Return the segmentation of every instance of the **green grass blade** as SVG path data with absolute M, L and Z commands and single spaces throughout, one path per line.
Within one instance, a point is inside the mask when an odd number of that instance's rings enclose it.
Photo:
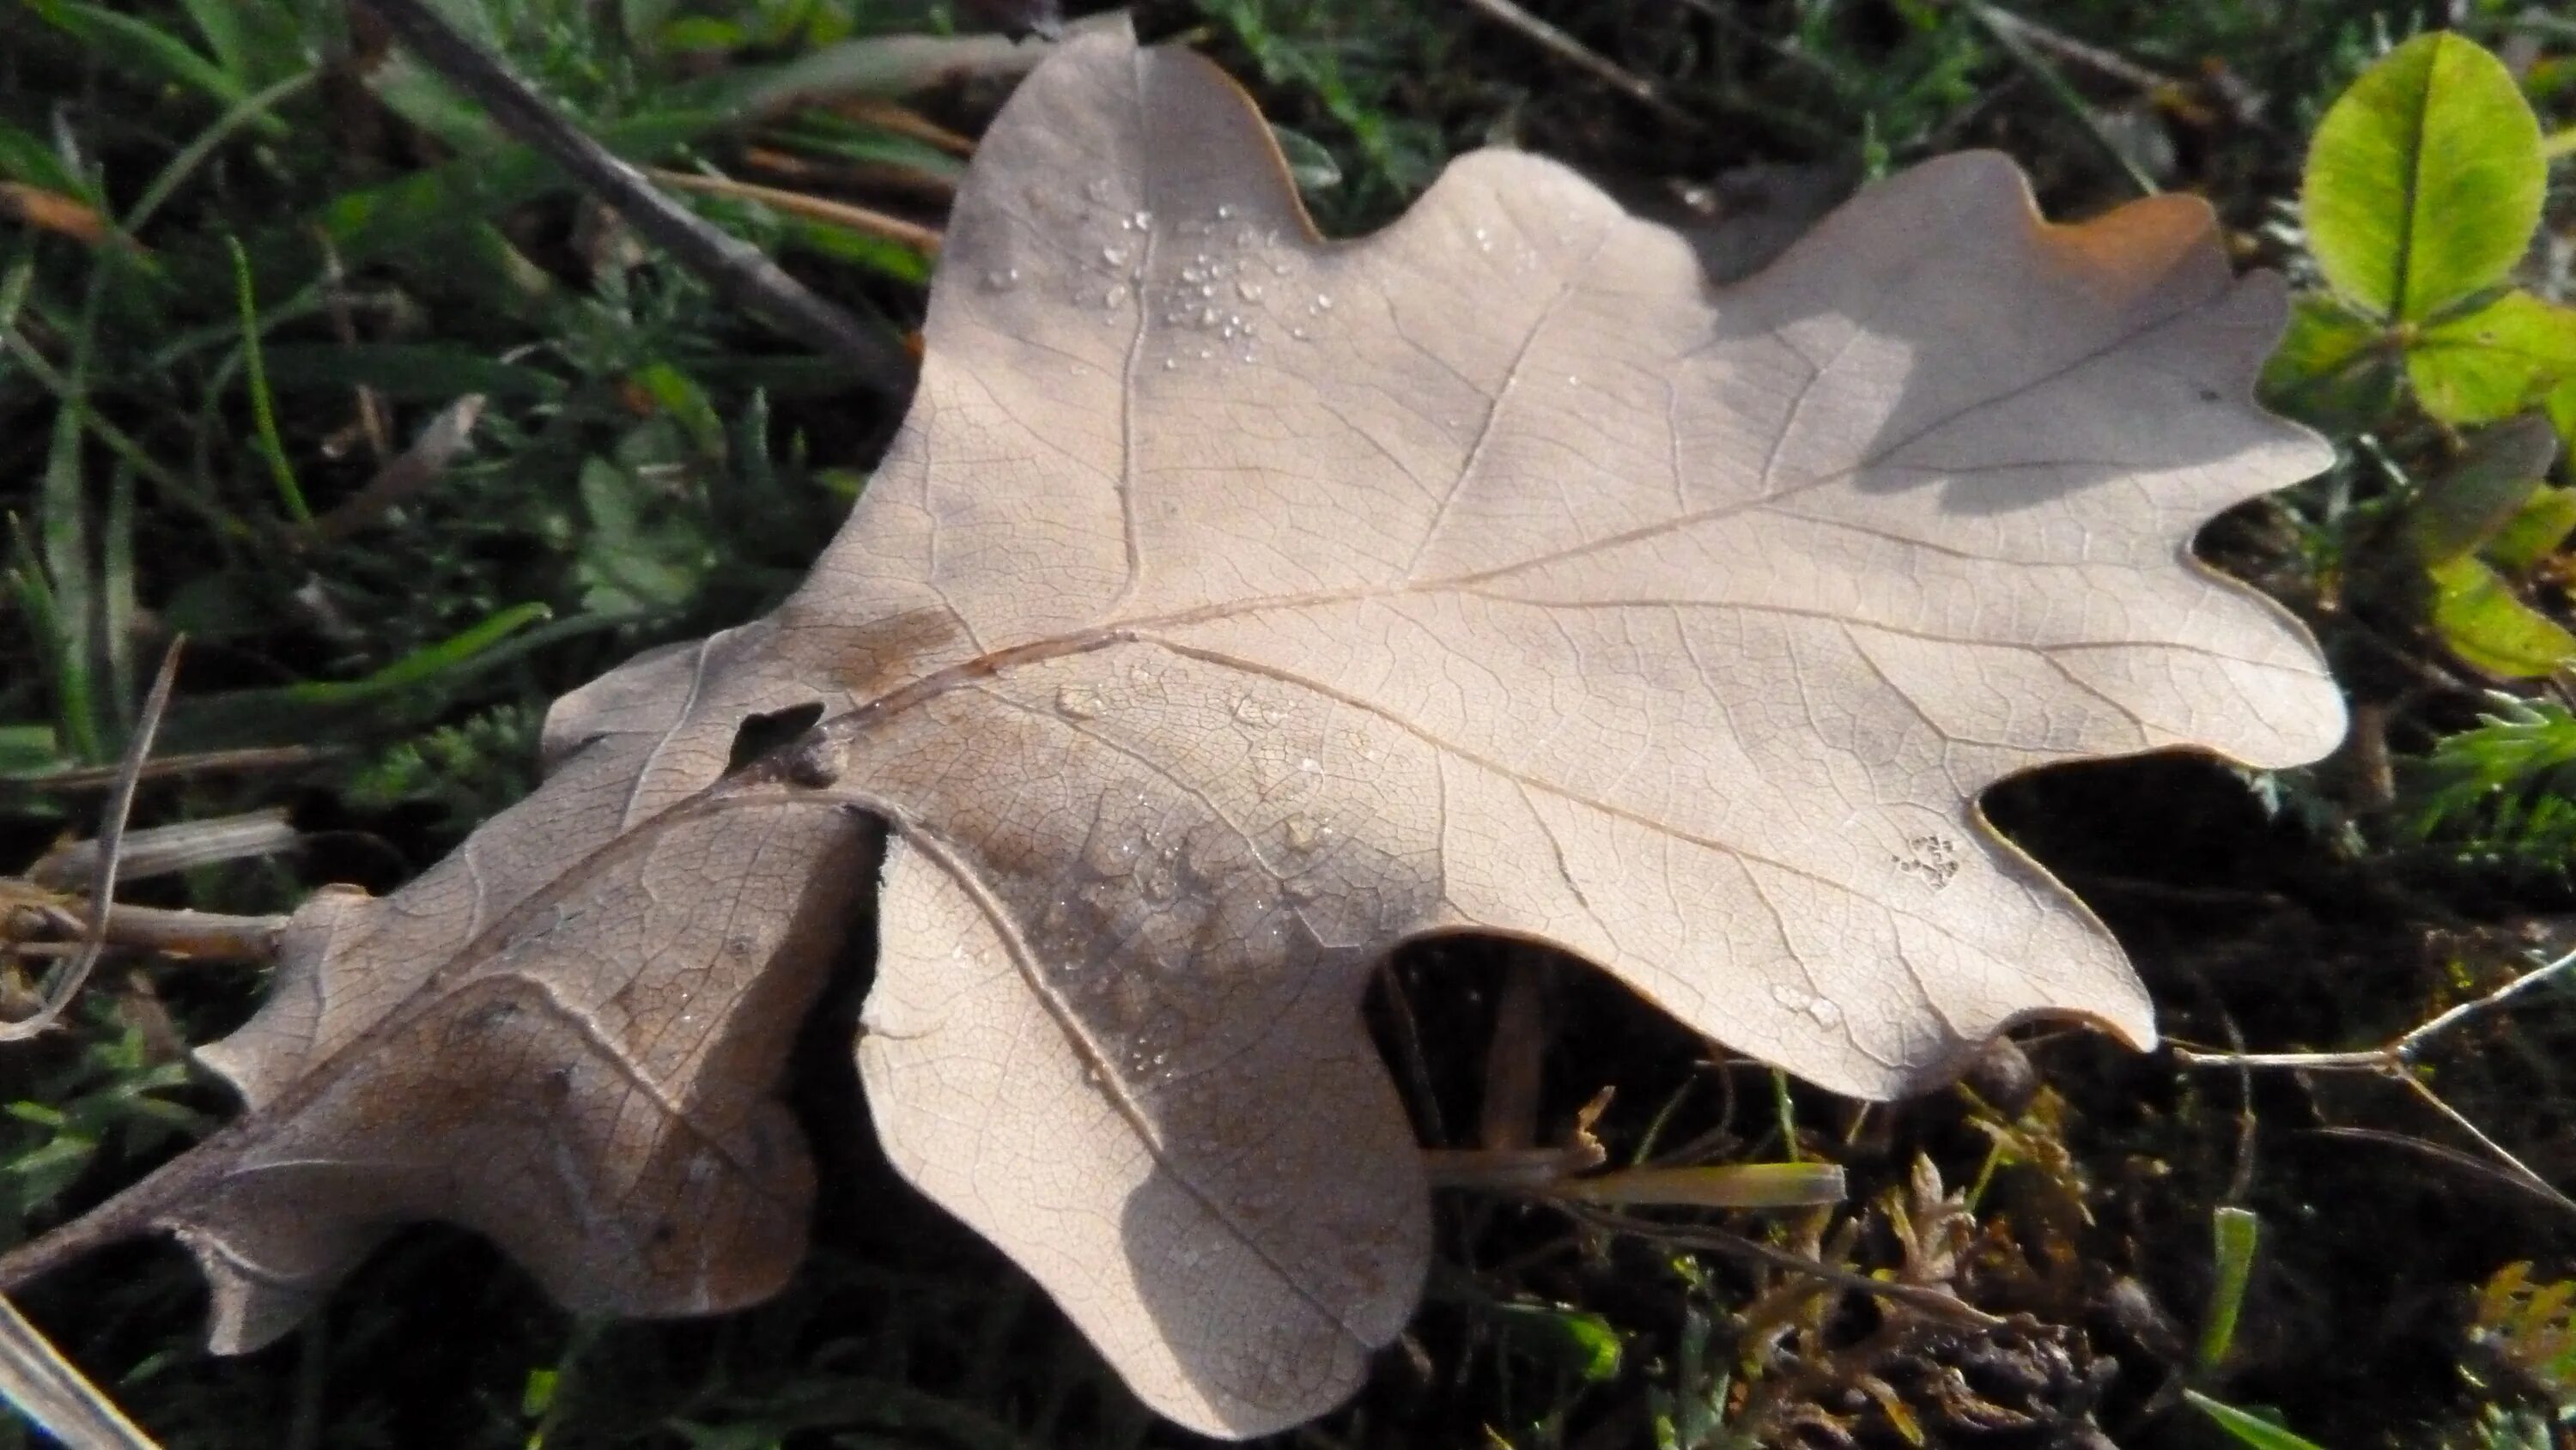
M 2326 1450 L 2321 1446 L 2295 1434 L 2271 1421 L 2213 1399 L 2196 1391 L 2185 1390 L 2185 1398 L 2238 1441 L 2257 1450 Z
M 105 61 L 147 82 L 174 82 L 228 105 L 236 105 L 249 95 L 249 88 L 181 39 L 140 19 L 101 6 L 83 3 L 59 3 L 34 8 Z M 286 134 L 283 124 L 270 117 L 262 132 L 273 137 Z
M 30 775 L 62 768 L 68 764 L 60 748 L 55 729 L 47 724 L 21 723 L 0 724 L 0 776 Z
M 1547 1191 L 1554 1196 L 1586 1202 L 1631 1205 L 1682 1205 L 1735 1209 L 1771 1208 L 1840 1203 L 1848 1195 L 1844 1171 L 1837 1163 L 1788 1162 L 1661 1168 L 1644 1167 L 1614 1170 L 1552 1184 Z
M 494 358 L 487 352 L 456 344 L 359 342 L 350 344 L 279 344 L 265 351 L 271 385 L 291 392 L 298 389 L 340 392 L 357 385 L 372 388 L 390 400 L 445 404 L 467 394 L 480 394 L 496 400 L 560 400 L 567 390 L 564 380 L 540 368 Z
M 99 290 L 94 284 L 74 337 L 65 390 L 58 397 L 37 514 L 38 562 L 49 599 L 53 633 L 48 645 L 64 737 L 84 759 L 98 759 L 101 744 L 90 642 L 95 616 L 89 510 L 81 441 L 90 406 L 88 385 Z
M 35 277 L 32 238 L 28 245 L 22 247 L 5 271 L 0 273 L 0 335 L 7 335 L 13 328 L 28 299 Z
M 2261 1220 L 2254 1212 L 2239 1207 L 2221 1206 L 2213 1211 L 2212 1228 L 2216 1275 L 2195 1357 L 2196 1367 L 2205 1374 L 2223 1361 L 2231 1347 L 2260 1237 Z
M 309 524 L 312 516 L 285 451 L 277 425 L 262 352 L 259 317 L 248 256 L 237 239 L 228 238 L 233 262 L 245 367 L 261 453 L 268 463 L 286 513 L 295 524 Z
M 414 250 L 455 229 L 496 215 L 572 185 L 566 176 L 526 147 L 512 145 L 335 197 L 294 228 L 297 248 L 309 248 L 308 232 L 317 226 L 351 267 L 389 254 Z M 595 128 L 593 137 L 621 158 L 638 163 L 654 161 L 677 147 L 726 123 L 720 112 L 664 110 Z
M 239 81 L 246 81 L 253 72 L 251 42 L 246 31 L 243 0 L 180 0 L 180 4 L 205 41 L 217 64 L 225 73 Z
M 551 609 L 540 603 L 524 603 L 496 613 L 464 631 L 424 647 L 356 682 L 308 682 L 287 687 L 283 694 L 296 704 L 329 705 L 352 703 L 410 687 L 430 683 L 468 663 L 520 630 L 551 617 Z
M 278 106 L 318 81 L 324 72 L 315 67 L 277 82 L 233 105 L 225 114 L 196 135 L 171 158 L 137 198 L 120 225 L 127 236 L 134 236 L 167 200 L 216 150 L 244 127 L 269 119 Z
M 21 128 L 0 121 L 0 177 L 96 204 L 95 189 L 73 170 L 51 146 Z
M 84 760 L 100 760 L 101 740 L 86 642 L 90 594 L 85 520 L 79 502 L 79 424 L 72 408 L 58 410 L 42 498 L 39 531 L 42 566 L 28 572 L 45 580 L 46 653 L 51 665 L 60 726 L 72 749 Z

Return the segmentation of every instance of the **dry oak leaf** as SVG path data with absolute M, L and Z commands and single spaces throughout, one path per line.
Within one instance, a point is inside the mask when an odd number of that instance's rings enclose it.
M 2251 403 L 2252 378 L 2284 318 L 2276 279 L 2233 280 L 2203 204 L 2161 197 L 2073 228 L 2044 225 L 2008 161 L 1954 156 L 1869 189 L 1751 280 L 1712 288 L 1682 237 L 1632 218 L 1566 168 L 1504 151 L 1462 158 L 1401 222 L 1356 243 L 1317 240 L 1254 109 L 1204 60 L 1103 35 L 1071 42 L 1027 79 L 981 145 L 950 226 L 917 401 L 894 449 L 803 589 L 766 620 L 633 662 L 557 704 L 545 786 L 396 896 L 316 898 L 268 1007 L 204 1057 L 242 1087 L 253 1111 L 64 1240 L 166 1227 L 193 1245 L 217 1284 L 219 1346 L 273 1336 L 394 1218 L 455 1217 L 489 1232 L 573 1305 L 674 1313 L 755 1299 L 793 1266 L 812 1174 L 768 1090 L 878 821 L 887 823 L 878 968 L 857 1053 L 879 1136 L 901 1172 L 1024 1264 L 1152 1407 L 1201 1431 L 1250 1436 L 1330 1409 L 1411 1313 L 1429 1252 L 1426 1187 L 1403 1111 L 1358 1019 L 1371 965 L 1407 937 L 1477 928 L 1552 942 L 1588 957 L 1705 1034 L 1842 1092 L 1888 1096 L 1943 1079 L 1997 1030 L 2037 1014 L 2077 1015 L 2147 1044 L 2149 1003 L 2104 928 L 1982 823 L 1974 801 L 1995 779 L 2054 761 L 2189 746 L 2269 767 L 2314 759 L 2340 738 L 2343 709 L 2310 641 L 2284 612 L 2193 564 L 2187 540 L 2213 512 L 2321 469 L 2327 448 Z M 745 718 L 816 703 L 824 723 L 756 768 L 723 775 Z M 0 1288 L 68 1251 L 40 1243 L 0 1263 Z

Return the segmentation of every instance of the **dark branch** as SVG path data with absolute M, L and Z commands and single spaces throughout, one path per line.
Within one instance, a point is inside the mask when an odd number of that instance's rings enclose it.
M 94 864 L 90 897 L 91 913 L 75 955 L 49 982 L 39 1009 L 28 1018 L 0 1023 L 0 1042 L 25 1040 L 52 1028 L 80 991 L 108 945 L 108 903 L 113 902 L 125 829 L 145 762 L 168 704 L 185 638 L 173 636 L 126 747 L 115 785 L 104 808 Z
M 597 196 L 639 233 L 705 279 L 727 300 L 765 317 L 782 330 L 851 366 L 862 384 L 892 400 L 904 397 L 911 383 L 911 360 L 899 343 L 806 289 L 753 247 L 719 230 L 651 185 L 641 173 L 574 126 L 521 81 L 417 0 L 358 0 L 433 71 L 483 106 L 501 128 L 552 161 Z

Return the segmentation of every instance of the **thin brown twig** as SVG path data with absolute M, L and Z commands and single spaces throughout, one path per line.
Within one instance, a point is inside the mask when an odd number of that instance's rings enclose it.
M 1847 1290 L 1898 1301 L 1928 1314 L 1979 1329 L 2000 1328 L 2007 1322 L 1947 1294 L 1919 1286 L 1881 1280 L 1714 1227 L 1665 1224 L 1569 1203 L 1565 1208 L 1573 1217 L 1603 1231 L 1653 1239 L 1725 1253 L 1821 1280 Z
M 139 950 L 200 961 L 267 962 L 275 957 L 279 940 L 291 919 L 283 915 L 241 916 L 111 902 L 104 912 L 92 912 L 86 903 L 57 903 L 37 909 L 46 926 L 82 940 L 92 930 L 102 931 L 108 947 Z M 39 943 L 10 942 L 11 950 L 33 955 L 46 946 L 74 946 L 77 942 Z
M 905 193 L 943 209 L 953 202 L 957 187 L 953 179 L 892 162 L 823 161 L 770 147 L 747 146 L 740 155 L 742 166 L 773 178 L 775 184 L 807 188 L 823 187 L 844 188 L 870 194 Z
M 645 174 L 660 184 L 676 189 L 752 202 L 813 221 L 829 224 L 907 246 L 935 257 L 943 240 L 937 229 L 870 208 L 791 190 L 733 180 L 729 178 L 650 168 Z
M 272 855 L 293 849 L 303 841 L 282 807 L 218 817 L 197 819 L 140 831 L 129 830 L 121 848 L 121 877 L 128 882 L 243 859 Z M 97 841 L 75 841 L 52 848 L 24 871 L 25 878 L 41 887 L 64 891 L 93 874 L 100 849 Z
M 466 394 L 451 402 L 427 423 L 401 453 L 385 463 L 360 489 L 307 525 L 303 533 L 312 541 L 329 541 L 343 538 L 435 484 L 469 440 L 486 402 L 483 394 Z
M 344 348 L 358 343 L 355 321 L 349 304 L 346 272 L 338 250 L 325 229 L 314 228 L 324 265 L 326 311 L 335 337 Z M 354 399 L 360 431 L 375 462 L 381 467 L 391 450 L 385 404 L 380 394 L 371 386 L 362 382 L 354 387 Z
M 120 846 L 146 758 L 168 705 L 185 639 L 177 635 L 168 646 L 120 765 L 118 780 L 106 804 L 98 837 L 98 852 L 90 896 L 94 903 L 112 902 L 119 866 Z M 107 911 L 96 911 L 87 926 L 80 953 L 56 974 L 38 1009 L 28 1018 L 0 1024 L 0 1042 L 26 1040 L 51 1028 L 78 993 L 107 947 Z
M 2553 1185 L 2439 1096 L 2411 1073 L 2397 1079 L 2504 1165 L 2511 1175 L 2564 1209 L 2576 1213 L 2576 1201 Z
M 834 109 L 847 119 L 873 125 L 885 130 L 917 140 L 960 159 L 971 156 L 975 145 L 973 139 L 940 125 L 901 103 L 884 97 L 855 96 L 837 103 Z
M 2541 1198 L 2555 1206 L 2565 1206 L 2566 1197 L 2544 1183 L 2539 1185 L 2493 1163 L 2486 1162 L 2465 1151 L 2404 1133 L 2356 1126 L 2334 1125 L 2300 1130 L 2308 1135 L 2389 1146 L 2425 1156 L 2469 1175 L 2525 1195 Z
M 2131 61 L 2125 57 L 2078 40 L 2019 13 L 1985 5 L 1983 18 L 1989 25 L 2008 29 L 2030 45 L 2148 94 L 2175 83 L 2172 78 Z
M 2262 1053 L 2208 1052 L 2177 1045 L 2172 1051 L 2179 1062 L 2192 1067 L 2248 1067 L 2317 1070 L 2373 1071 L 2400 1075 L 2412 1064 L 2425 1042 L 2472 1016 L 2495 1008 L 2576 966 L 2576 951 L 2571 951 L 2521 974 L 2487 994 L 2452 1007 L 2380 1047 L 2353 1051 Z
M 1993 6 L 1970 0 L 1963 7 L 2015 62 L 2028 72 L 2089 136 L 2104 155 L 2144 196 L 2154 196 L 2161 190 L 2154 177 L 2107 130 L 2092 106 L 2034 45 L 2027 27 Z
M 2471 1017 L 2497 1008 L 2576 967 L 2576 951 L 2571 951 L 2520 974 L 2486 994 L 2454 1006 L 2380 1046 L 2356 1051 L 2255 1053 L 2211 1052 L 2177 1046 L 2172 1050 L 2178 1062 L 2193 1068 L 2270 1069 L 2367 1072 L 2400 1082 L 2465 1133 L 2509 1170 L 2511 1178 L 2574 1213 L 2576 1200 L 2558 1189 L 2435 1093 L 2410 1071 L 2426 1042 Z
M 655 188 L 637 168 L 612 153 L 552 108 L 498 61 L 463 36 L 420 0 L 355 0 L 376 15 L 428 68 L 482 105 L 502 129 L 558 165 L 620 215 L 633 228 L 711 284 L 721 294 L 853 369 L 862 384 L 893 400 L 907 395 L 912 381 L 911 360 L 897 340 L 806 289 L 756 249 L 713 226 Z
M 2453 1007 L 2404 1034 L 2392 1047 L 2402 1057 L 2410 1061 L 2423 1042 L 2475 1014 L 2501 1006 L 2509 1000 L 2576 965 L 2576 951 L 2572 951 L 2515 978 L 2481 997 Z
M 1518 33 L 1563 60 L 1675 124 L 1695 130 L 1700 129 L 1701 120 L 1670 100 L 1656 83 L 1636 75 L 1550 23 L 1526 11 L 1511 0 L 1463 0 L 1468 5 Z
M 344 754 L 344 747 L 293 745 L 212 751 L 162 757 L 145 763 L 137 777 L 143 781 L 202 774 L 292 769 Z M 39 774 L 0 776 L 0 782 L 30 790 L 69 791 L 112 787 L 119 778 L 119 766 L 89 767 Z

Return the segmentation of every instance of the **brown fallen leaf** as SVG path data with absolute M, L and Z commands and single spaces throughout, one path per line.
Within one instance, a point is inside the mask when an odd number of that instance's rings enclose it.
M 250 1102 L 242 1120 L 85 1220 L 0 1260 L 0 1290 L 98 1240 L 158 1226 L 190 1243 L 216 1283 L 219 1349 L 273 1338 L 396 1218 L 433 1215 L 480 1227 L 578 1308 L 664 1314 L 736 1305 L 774 1289 L 799 1253 L 810 1169 L 769 1089 L 882 820 L 881 954 L 858 1055 L 879 1135 L 900 1171 L 1023 1263 L 1152 1407 L 1199 1430 L 1249 1436 L 1330 1409 L 1411 1314 L 1429 1254 L 1422 1160 L 1357 1012 L 1374 961 L 1407 937 L 1476 928 L 1550 942 L 1589 957 L 1706 1034 L 1837 1090 L 1878 1097 L 1942 1081 L 2004 1026 L 2055 1013 L 2151 1042 L 2150 1006 L 2107 932 L 1977 814 L 1986 784 L 2053 761 L 2182 746 L 2283 766 L 2333 746 L 2343 708 L 2309 640 L 2281 610 L 2192 563 L 2187 540 L 2214 511 L 2322 468 L 2325 445 L 2251 403 L 2253 378 L 2284 317 L 2278 281 L 2232 279 L 2204 205 L 2163 197 L 2074 228 L 2045 226 L 2008 161 L 1954 156 L 1867 190 L 1753 279 L 1713 289 L 1688 246 L 1547 160 L 1493 151 L 1462 158 L 1401 222 L 1353 244 L 1316 240 L 1259 116 L 1204 60 L 1106 35 L 1073 40 L 1029 78 L 981 144 L 953 214 L 914 412 L 849 522 L 797 594 L 768 619 L 640 659 L 559 701 L 547 726 L 548 782 L 394 897 L 320 896 L 298 914 L 274 997 L 246 1029 L 202 1053 Z M 823 724 L 757 765 L 723 775 L 745 720 L 819 703 Z

